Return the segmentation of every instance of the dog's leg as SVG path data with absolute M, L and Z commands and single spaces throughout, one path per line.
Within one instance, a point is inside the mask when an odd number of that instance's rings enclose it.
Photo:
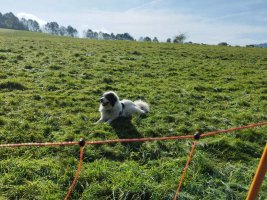
M 135 111 L 137 115 L 137 120 L 139 123 L 141 119 L 145 116 L 147 112 L 146 112 L 143 110 L 137 107 L 136 106 L 136 110 Z
M 142 115 L 146 114 L 146 112 L 138 107 L 136 107 L 136 111 L 135 109 L 136 113 L 139 113 L 137 114 Z
M 108 120 L 104 118 L 102 112 L 101 115 L 100 119 L 96 122 L 94 123 L 97 124 L 98 124 L 98 123 L 107 121 Z
M 101 122 L 106 122 L 110 124 L 112 124 L 110 123 L 118 117 L 114 117 L 114 118 L 107 119 L 101 118 L 94 124 L 97 124 Z
M 97 124 L 101 122 L 105 122 L 104 121 L 101 117 L 97 122 L 94 123 Z
M 114 119 L 118 118 L 118 116 L 115 116 L 107 120 L 107 123 L 111 124 L 113 120 L 116 120 Z

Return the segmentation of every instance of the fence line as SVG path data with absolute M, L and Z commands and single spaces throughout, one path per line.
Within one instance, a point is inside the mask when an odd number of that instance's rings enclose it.
M 193 135 L 173 136 L 164 137 L 150 138 L 143 138 L 123 139 L 106 140 L 92 141 L 87 141 L 86 144 L 89 145 L 105 144 L 116 143 L 125 143 L 136 142 L 155 141 L 173 140 L 184 139 L 194 139 L 194 135 L 192 134 Z M 0 144 L 0 148 L 3 147 L 15 147 L 34 146 L 66 146 L 79 145 L 79 142 L 50 142 L 52 143 L 47 142 L 45 143 L 29 143 L 9 144 Z M 267 125 L 267 122 L 263 122 L 259 123 L 243 126 L 227 129 L 204 133 L 200 135 L 201 138 L 204 137 L 210 136 L 222 133 L 226 133 L 234 131 L 239 130 L 256 127 L 259 126 Z
M 246 129 L 260 126 L 267 125 L 267 122 L 262 122 L 260 123 L 256 123 L 238 127 L 228 129 L 209 132 L 202 134 L 198 133 L 197 131 L 194 135 L 172 136 L 166 137 L 148 138 L 144 138 L 122 139 L 107 140 L 91 141 L 87 141 L 87 142 L 83 139 L 82 139 L 78 142 L 54 142 L 48 143 L 50 142 L 42 143 L 29 143 L 7 144 L 0 144 L 0 148 L 9 147 L 28 147 L 35 146 L 39 147 L 50 146 L 67 146 L 80 145 L 80 157 L 79 162 L 75 176 L 75 177 L 70 187 L 64 200 L 68 200 L 73 189 L 78 179 L 82 167 L 84 150 L 85 145 L 95 145 L 117 143 L 143 142 L 150 141 L 162 141 L 167 140 L 190 139 L 194 139 L 190 153 L 186 164 L 179 182 L 178 187 L 175 194 L 174 199 L 175 200 L 177 199 L 181 186 L 187 170 L 192 159 L 193 155 L 197 142 L 198 139 L 205 137 L 216 135 L 222 133 L 226 133 L 244 129 Z
M 267 125 L 267 122 L 263 122 L 259 123 L 256 123 L 243 126 L 232 128 L 224 130 L 220 130 L 206 133 L 202 134 L 201 133 L 201 137 L 205 137 L 214 135 L 222 133 L 226 133 L 230 132 L 244 129 L 253 128 L 259 126 Z

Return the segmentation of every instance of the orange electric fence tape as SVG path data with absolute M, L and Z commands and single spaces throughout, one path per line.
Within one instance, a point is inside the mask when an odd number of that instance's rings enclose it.
M 78 179 L 79 175 L 81 171 L 83 160 L 84 149 L 85 143 L 84 139 L 80 139 L 79 146 L 80 144 L 80 157 L 78 167 L 76 172 L 75 177 L 70 187 L 64 200 L 68 200 L 73 189 Z
M 267 171 L 267 144 L 266 144 L 263 152 L 257 169 L 253 180 L 248 193 L 246 200 L 254 200 L 256 199 L 262 183 L 265 175 Z
M 187 162 L 182 175 L 177 189 L 175 195 L 174 200 L 176 200 L 178 196 L 185 174 L 188 168 L 194 152 L 197 143 L 196 139 L 197 140 L 204 137 L 211 136 L 222 133 L 226 133 L 239 130 L 251 128 L 259 126 L 262 126 L 267 124 L 267 122 L 263 122 L 261 123 L 257 123 L 244 126 L 237 127 L 224 130 L 220 130 L 212 132 L 208 132 L 203 134 L 196 133 L 195 135 L 173 136 L 157 138 L 145 138 L 123 139 L 108 140 L 94 141 L 90 141 L 86 142 L 82 139 L 78 142 L 69 142 L 35 143 L 30 143 L 8 144 L 0 144 L 0 148 L 7 147 L 24 147 L 39 146 L 37 147 L 46 146 L 65 146 L 80 145 L 80 158 L 78 167 L 76 173 L 75 177 L 72 183 L 64 200 L 68 200 L 71 193 L 75 185 L 80 174 L 83 160 L 84 147 L 86 144 L 91 145 L 103 144 L 118 143 L 142 142 L 151 141 L 177 140 L 180 139 L 195 139 Z M 266 167 L 266 162 L 265 165 Z M 253 199 L 248 199 L 251 200 Z
M 94 141 L 90 141 L 86 142 L 86 144 L 91 145 L 103 144 L 118 143 L 122 143 L 127 142 L 125 143 L 136 142 L 155 141 L 171 140 L 184 139 L 194 139 L 194 135 L 187 135 L 183 136 L 173 136 L 157 138 L 144 138 L 124 139 L 106 140 Z M 34 146 L 68 146 L 77 145 L 80 143 L 78 142 L 54 142 L 48 143 L 29 143 L 9 144 L 0 144 L 0 148 L 3 147 L 15 147 Z M 201 134 L 201 138 L 218 134 L 222 133 L 226 133 L 234 131 L 239 130 L 256 127 L 259 126 L 267 125 L 267 122 L 261 122 L 263 123 L 252 124 L 224 130 L 220 130 L 212 132 L 208 132 L 203 134 Z
M 180 181 L 178 185 L 178 187 L 175 194 L 174 199 L 175 200 L 177 199 L 181 186 L 187 170 L 192 159 L 193 155 L 193 153 L 195 149 L 197 142 L 198 141 L 194 141 L 194 144 L 193 142 L 192 146 L 187 162 L 183 171 L 182 175 L 180 179 Z

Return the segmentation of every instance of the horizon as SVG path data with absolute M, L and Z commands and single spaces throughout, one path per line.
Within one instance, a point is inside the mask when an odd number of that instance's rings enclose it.
M 164 42 L 169 38 L 173 39 L 174 36 L 184 32 L 187 37 L 186 42 L 212 44 L 217 44 L 222 42 L 226 42 L 231 45 L 238 45 L 243 46 L 251 44 L 259 44 L 267 42 L 267 2 L 260 0 L 238 0 L 234 2 L 227 0 L 216 1 L 206 0 L 199 2 L 192 0 L 177 0 L 157 0 L 149 1 L 139 0 L 132 2 L 118 0 L 90 1 L 81 0 L 77 2 L 73 0 L 61 0 L 54 2 L 51 0 L 42 0 L 38 1 L 28 0 L 21 2 L 17 0 L 10 0 L 2 3 L 0 12 L 5 13 L 10 12 L 14 13 L 17 17 L 36 20 L 41 25 L 54 21 L 63 26 L 71 25 L 78 30 L 80 36 L 88 29 L 110 33 L 128 33 L 137 40 L 141 37 L 148 37 L 152 38 L 157 37 L 159 41 Z M 10 5 L 13 5 L 11 9 Z

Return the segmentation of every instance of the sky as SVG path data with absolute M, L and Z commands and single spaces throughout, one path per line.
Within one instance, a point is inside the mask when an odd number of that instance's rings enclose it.
M 77 29 L 82 36 L 83 30 L 90 29 L 114 34 L 127 32 L 138 40 L 141 37 L 148 36 L 152 39 L 156 37 L 163 42 L 169 38 L 173 39 L 175 35 L 183 33 L 186 34 L 188 42 L 211 44 L 217 44 L 221 42 L 226 42 L 231 45 L 238 45 L 243 46 L 249 44 L 267 43 L 267 0 L 130 0 L 47 0 L 0 0 L 0 13 L 13 12 L 17 17 L 21 17 L 35 19 L 42 25 L 48 22 L 56 21 L 60 25 L 66 26 L 70 25 Z

